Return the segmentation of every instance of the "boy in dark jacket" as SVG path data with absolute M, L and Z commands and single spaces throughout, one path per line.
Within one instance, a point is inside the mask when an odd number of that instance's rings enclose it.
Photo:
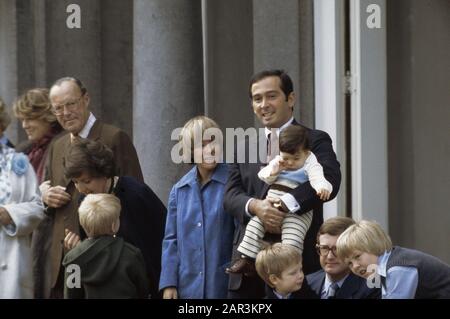
M 64 286 L 64 298 L 68 299 L 83 298 L 89 299 L 96 298 L 148 298 L 149 286 L 143 257 L 139 249 L 115 236 L 120 226 L 119 218 L 121 207 L 119 199 L 112 194 L 88 194 L 80 205 L 79 212 L 80 223 L 88 237 L 65 255 L 62 265 L 66 268 Z

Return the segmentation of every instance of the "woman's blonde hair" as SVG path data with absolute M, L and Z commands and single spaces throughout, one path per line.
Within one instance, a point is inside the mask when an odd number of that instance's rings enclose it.
M 270 280 L 270 275 L 274 275 L 280 278 L 283 271 L 284 271 L 289 267 L 293 265 L 298 264 L 302 262 L 302 257 L 298 249 L 292 246 L 280 243 L 276 243 L 269 246 L 263 250 L 259 252 L 256 258 L 255 264 L 256 270 L 259 276 L 271 287 L 274 287 Z
M 351 258 L 355 250 L 372 254 L 379 256 L 383 254 L 386 251 L 390 251 L 392 248 L 392 243 L 390 238 L 384 231 L 379 224 L 373 221 L 362 220 L 346 229 L 339 237 L 336 245 L 338 257 L 344 260 L 347 258 Z
M 9 125 L 11 121 L 11 119 L 6 109 L 6 105 L 2 99 L 0 97 L 0 131 L 5 131 Z
M 80 224 L 83 228 L 89 237 L 97 237 L 103 235 L 112 235 L 112 225 L 117 222 L 120 216 L 121 207 L 120 200 L 115 196 L 111 194 L 88 194 L 82 202 L 79 208 L 79 216 Z
M 200 146 L 201 145 L 204 134 L 205 131 L 211 128 L 215 128 L 219 130 L 221 129 L 216 122 L 210 118 L 205 116 L 197 116 L 189 120 L 188 120 L 182 129 L 179 138 L 182 144 L 183 150 L 183 161 L 189 163 L 194 163 L 194 152 L 195 142 L 200 142 Z
M 49 98 L 49 90 L 45 88 L 36 88 L 29 90 L 20 96 L 15 102 L 13 108 L 15 116 L 19 119 L 40 119 L 44 121 L 49 123 L 53 123 L 57 121 L 56 116 L 53 114 L 51 104 Z

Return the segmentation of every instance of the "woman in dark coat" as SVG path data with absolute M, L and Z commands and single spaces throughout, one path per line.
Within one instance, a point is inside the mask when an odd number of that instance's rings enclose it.
M 150 283 L 151 298 L 158 298 L 158 285 L 161 266 L 161 249 L 164 233 L 166 214 L 166 208 L 157 196 L 146 184 L 128 176 L 114 176 L 113 152 L 106 146 L 98 141 L 83 139 L 71 146 L 64 165 L 66 178 L 71 179 L 80 193 L 86 195 L 92 193 L 112 193 L 120 199 L 122 210 L 120 216 L 120 227 L 117 235 L 141 250 L 145 261 Z M 79 236 L 68 231 L 64 243 L 67 249 L 73 248 L 80 240 Z M 81 231 L 81 240 L 86 235 Z

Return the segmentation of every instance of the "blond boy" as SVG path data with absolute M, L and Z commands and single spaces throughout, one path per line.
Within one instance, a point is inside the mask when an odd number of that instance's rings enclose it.
M 302 268 L 302 258 L 298 250 L 292 246 L 280 243 L 276 243 L 257 253 L 255 264 L 257 273 L 265 282 L 270 289 L 266 289 L 267 299 L 288 299 L 309 298 L 313 295 L 307 295 L 302 288 L 304 278 L 304 274 Z
M 344 231 L 338 239 L 336 244 L 338 257 L 345 260 L 354 274 L 367 279 L 367 285 L 381 285 L 382 293 L 382 299 L 414 299 L 425 298 L 429 299 L 444 298 L 450 298 L 450 266 L 432 256 L 419 251 L 392 245 L 391 239 L 376 222 L 362 220 Z
M 63 261 L 63 266 L 66 267 L 64 297 L 69 299 L 78 298 L 147 298 L 149 287 L 143 257 L 139 249 L 115 236 L 120 226 L 120 213 L 121 207 L 119 199 L 111 194 L 88 194 L 79 207 L 79 220 L 88 237 L 74 248 L 67 253 Z M 81 278 L 76 278 L 77 274 Z

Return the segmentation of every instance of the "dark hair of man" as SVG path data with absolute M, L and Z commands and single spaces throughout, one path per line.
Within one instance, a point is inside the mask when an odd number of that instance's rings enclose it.
M 101 142 L 85 139 L 81 139 L 75 143 L 70 147 L 64 162 L 64 173 L 67 179 L 78 178 L 84 173 L 88 173 L 90 177 L 106 177 L 108 178 L 114 176 L 114 167 L 113 152 Z
M 51 88 L 55 86 L 59 86 L 63 83 L 67 81 L 69 81 L 74 83 L 78 86 L 83 96 L 87 91 L 87 90 L 81 81 L 81 80 L 78 79 L 73 77 L 64 77 L 57 80 L 52 84 Z
M 310 145 L 308 137 L 308 132 L 302 127 L 298 125 L 290 125 L 285 129 L 281 131 L 279 138 L 279 147 L 280 151 L 285 153 L 294 154 L 301 150 L 310 150 Z
M 251 89 L 253 84 L 267 77 L 274 76 L 275 76 L 279 77 L 280 81 L 280 87 L 283 92 L 284 92 L 286 101 L 287 101 L 289 96 L 293 91 L 293 83 L 289 75 L 283 70 L 273 69 L 275 70 L 265 70 L 255 74 L 251 79 L 250 81 L 249 88 L 249 95 L 251 100 L 252 98 L 252 93 Z
M 342 234 L 347 228 L 356 223 L 353 219 L 346 217 L 336 216 L 325 221 L 321 226 L 318 232 L 316 240 L 319 245 L 320 241 L 319 243 L 319 237 L 322 235 L 327 234 L 333 236 L 338 236 Z

